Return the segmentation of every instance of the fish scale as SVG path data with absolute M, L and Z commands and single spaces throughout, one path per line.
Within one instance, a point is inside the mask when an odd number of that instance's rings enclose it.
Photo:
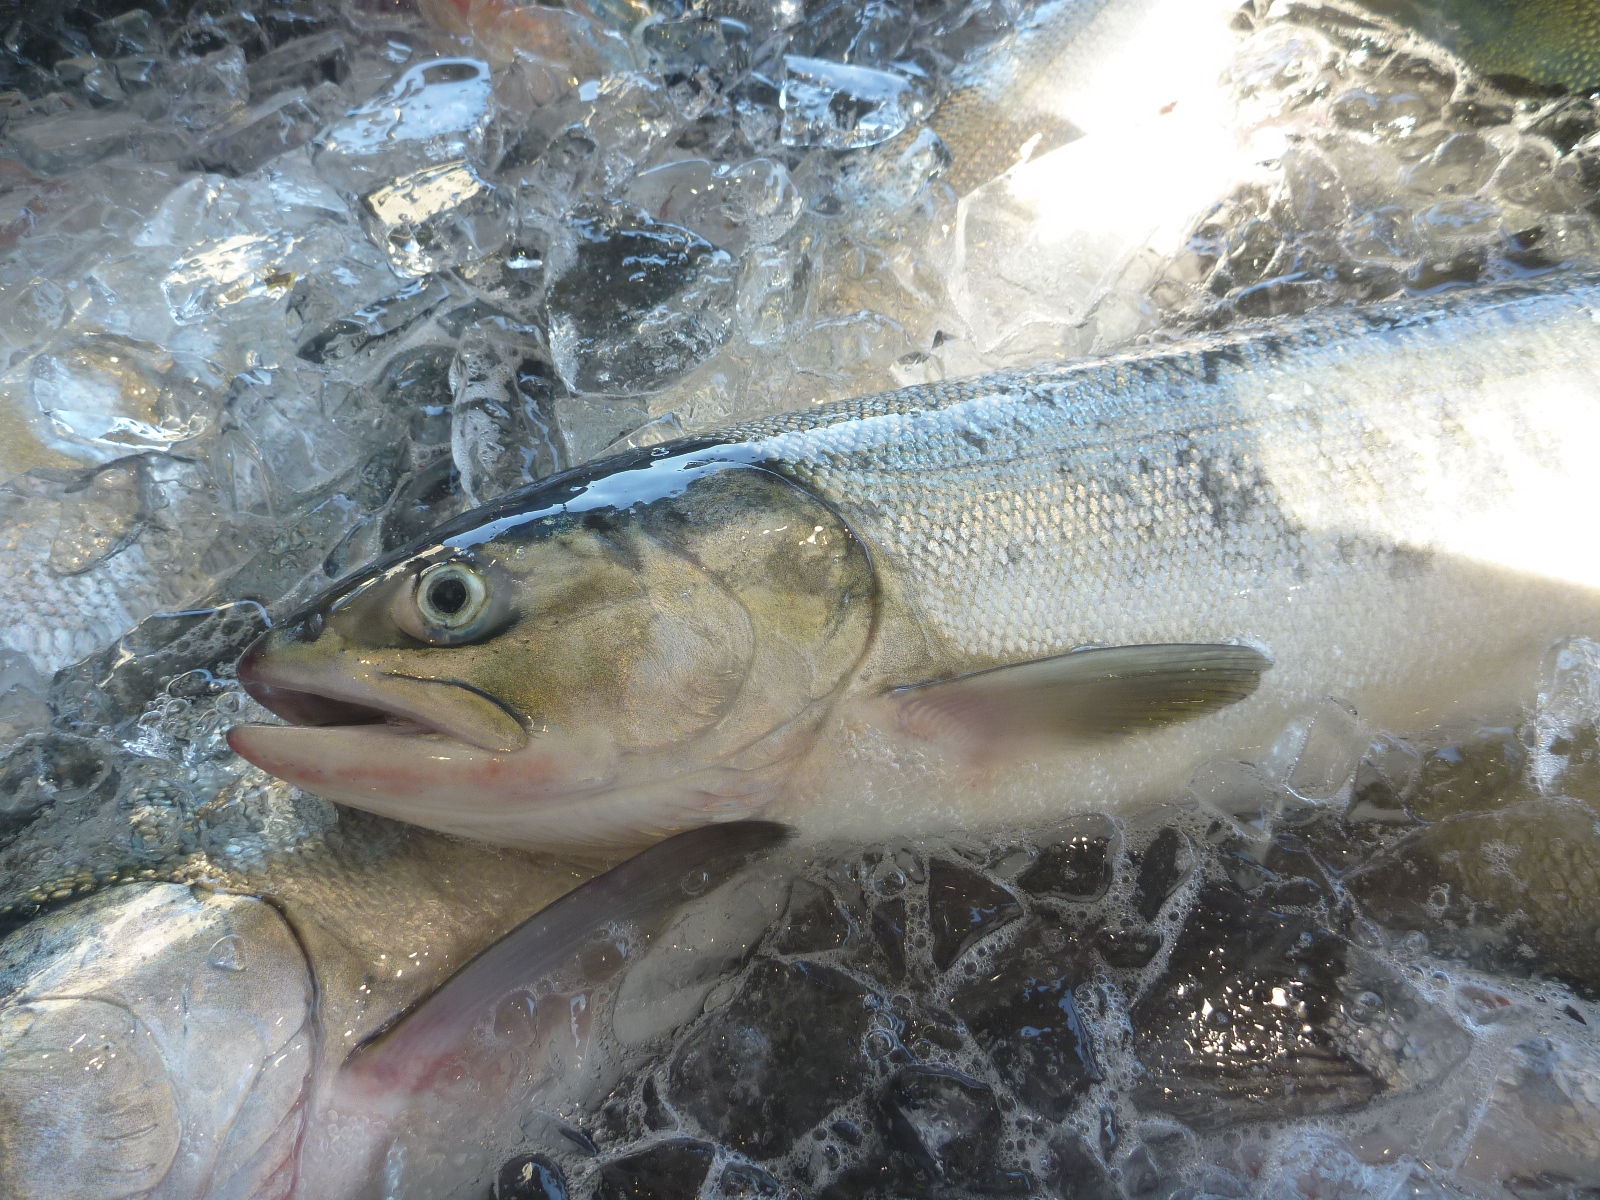
M 980 785 L 903 750 L 873 722 L 842 713 L 772 813 L 870 837 L 904 822 L 969 826 L 1038 819 L 1069 803 L 1126 803 L 1182 785 L 1200 759 L 1260 751 L 1286 719 L 1333 695 L 1386 728 L 1412 728 L 1457 714 L 1506 711 L 1533 688 L 1532 665 L 1556 639 L 1600 625 L 1600 550 L 1583 522 L 1600 497 L 1586 453 L 1600 426 L 1600 290 L 1592 276 L 1557 279 L 1313 316 L 1106 359 L 908 389 L 750 423 L 728 435 L 832 504 L 868 548 L 885 595 L 878 631 L 855 686 L 865 693 L 1091 646 L 1175 642 L 1245 642 L 1275 660 L 1253 699 L 1199 723 L 1116 745 L 1074 751 L 1041 775 L 1031 762 L 998 765 Z
M 1470 433 L 1476 427 L 1504 429 L 1528 445 L 1560 436 L 1552 421 L 1575 415 L 1562 406 L 1529 407 L 1522 392 L 1495 383 L 1574 377 L 1585 390 L 1571 398 L 1593 414 L 1600 394 L 1600 292 L 1587 280 L 1560 293 L 1513 291 L 1444 299 L 1425 306 L 1326 314 L 1285 330 L 1249 331 L 1189 346 L 961 382 L 921 386 L 751 423 L 729 433 L 836 506 L 928 621 L 963 657 L 999 661 L 1093 643 L 1174 640 L 1172 588 L 1194 593 L 1192 637 L 1253 634 L 1244 589 L 1282 591 L 1314 576 L 1348 589 L 1390 584 L 1402 549 L 1438 546 L 1455 500 L 1492 485 L 1518 450 Z M 1492 364 L 1471 348 L 1491 341 L 1498 349 Z

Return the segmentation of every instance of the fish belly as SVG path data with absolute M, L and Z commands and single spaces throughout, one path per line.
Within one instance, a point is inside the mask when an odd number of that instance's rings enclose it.
M 858 685 L 861 693 L 1091 646 L 1171 642 L 1243 642 L 1267 651 L 1275 664 L 1252 699 L 1193 725 L 1066 754 L 1060 763 L 1010 770 L 965 771 L 935 747 L 907 746 L 862 706 L 843 705 L 790 803 L 796 815 L 823 810 L 830 825 L 986 824 L 1171 792 L 1207 756 L 1260 753 L 1291 719 L 1334 696 L 1383 729 L 1424 729 L 1466 715 L 1490 714 L 1533 692 L 1542 654 L 1560 636 L 1600 634 L 1600 543 L 1592 522 L 1600 496 L 1600 287 L 1586 279 L 1551 291 L 1520 287 L 1336 314 L 1106 360 L 914 388 L 762 423 L 742 431 L 781 467 L 836 505 L 870 549 L 883 590 L 879 628 Z M 855 789 L 825 782 L 842 768 L 871 782 Z

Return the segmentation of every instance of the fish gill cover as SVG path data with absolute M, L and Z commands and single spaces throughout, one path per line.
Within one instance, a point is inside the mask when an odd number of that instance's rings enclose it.
M 1562 74 L 1517 79 L 1520 50 L 1480 54 L 1468 7 L 1444 13 L 1488 77 L 1423 38 L 1346 4 L 925 3 L 469 6 L 473 28 L 442 2 L 120 3 L 13 3 L 0 16 L 0 870 L 0 1183 L 22 1195 L 100 1195 L 112 1174 L 135 1194 L 284 1193 L 309 1078 L 424 995 L 467 958 L 592 869 L 467 845 L 343 810 L 266 777 L 226 751 L 224 728 L 255 710 L 231 664 L 270 618 L 473 504 L 603 454 L 825 400 L 1347 303 L 1533 276 L 1596 259 L 1600 108 Z M 1259 764 L 1210 763 L 1173 808 L 991 838 L 837 849 L 805 861 L 738 955 L 701 971 L 666 1025 L 633 1030 L 627 1079 L 514 1118 L 520 1142 L 461 1186 L 501 1195 L 1052 1194 L 1071 1197 L 1577 1194 L 1600 1185 L 1593 995 L 1594 650 L 1573 643 L 1522 723 L 1402 740 L 1320 713 Z M 119 1063 L 106 1092 L 139 1122 L 84 1124 L 74 1094 L 34 1092 L 39 1055 L 84 1039 Z M 255 1041 L 188 1042 L 132 1000 L 168 989 L 196 1003 L 195 1028 L 274 1030 Z M 210 1111 L 219 1134 L 175 1124 L 183 1107 Z M 60 964 L 90 944 L 99 954 L 79 977 Z

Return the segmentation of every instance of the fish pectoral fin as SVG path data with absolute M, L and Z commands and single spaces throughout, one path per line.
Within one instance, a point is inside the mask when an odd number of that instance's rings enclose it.
M 1251 696 L 1272 661 L 1258 649 L 1240 645 L 1175 643 L 1096 648 L 990 669 L 952 679 L 898 688 L 892 693 L 902 731 L 981 754 L 1018 741 L 1092 742 L 1160 728 L 1218 710 Z

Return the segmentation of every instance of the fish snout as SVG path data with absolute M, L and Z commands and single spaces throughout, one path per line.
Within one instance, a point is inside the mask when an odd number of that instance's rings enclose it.
M 266 661 L 270 652 L 269 644 L 274 635 L 272 630 L 256 639 L 239 659 L 236 670 L 239 683 L 256 702 L 287 721 L 297 724 L 316 723 L 305 718 L 311 715 L 295 702 L 299 693 L 285 691 L 272 687 L 266 680 Z

